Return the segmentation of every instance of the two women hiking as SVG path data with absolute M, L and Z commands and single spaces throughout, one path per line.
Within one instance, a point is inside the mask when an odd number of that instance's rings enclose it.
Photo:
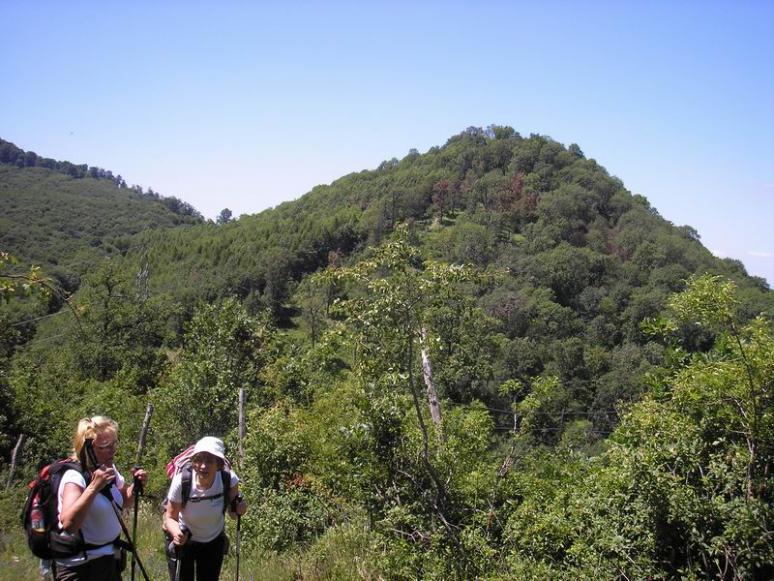
M 40 551 L 51 557 L 55 581 L 120 581 L 126 562 L 126 549 L 134 549 L 120 512 L 133 506 L 138 493 L 148 481 L 147 472 L 138 468 L 132 470 L 132 480 L 128 483 L 114 464 L 118 441 L 118 425 L 105 415 L 79 420 L 73 438 L 73 450 L 70 458 L 51 464 L 41 472 L 29 497 L 24 519 L 33 552 Z M 163 527 L 169 541 L 167 552 L 169 573 L 172 581 L 217 581 L 228 544 L 225 532 L 225 511 L 235 517 L 245 514 L 246 505 L 239 494 L 238 477 L 228 468 L 224 445 L 220 439 L 207 436 L 198 441 L 188 459 L 179 465 L 168 492 Z M 44 542 L 33 547 L 33 535 L 45 535 Z M 120 539 L 122 530 L 128 540 Z M 143 575 L 148 576 L 140 563 Z

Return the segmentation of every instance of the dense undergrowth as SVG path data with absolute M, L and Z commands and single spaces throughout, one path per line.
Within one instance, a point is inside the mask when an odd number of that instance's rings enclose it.
M 240 579 L 256 581 L 278 581 L 303 580 L 307 581 L 373 579 L 384 578 L 369 564 L 368 551 L 368 536 L 362 524 L 348 525 L 329 531 L 310 547 L 280 554 L 242 546 L 240 553 Z M 23 530 L 18 525 L 18 521 L 4 517 L 0 534 L 0 581 L 40 581 L 40 562 L 27 549 Z M 160 513 L 149 499 L 139 511 L 136 537 L 141 559 L 150 579 L 154 581 L 166 581 L 168 577 Z M 230 549 L 224 561 L 221 579 L 236 579 L 236 528 L 234 522 L 229 522 L 227 528 L 230 539 Z M 17 499 L 5 492 L 0 499 L 4 515 L 17 516 L 19 508 Z M 126 513 L 123 520 L 132 531 L 132 513 Z M 130 579 L 130 564 L 122 577 Z M 138 566 L 135 572 L 136 579 L 143 579 Z

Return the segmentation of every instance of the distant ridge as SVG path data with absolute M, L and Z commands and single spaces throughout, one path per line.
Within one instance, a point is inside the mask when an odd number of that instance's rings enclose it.
M 145 194 L 139 186 L 128 187 L 122 178 L 100 168 L 57 161 L 20 149 L 8 141 L 0 140 L 0 249 L 12 254 L 24 264 L 36 264 L 55 277 L 69 290 L 77 289 L 79 276 L 104 257 L 123 252 L 129 247 L 128 237 L 148 229 L 170 228 L 204 222 L 200 213 L 190 205 L 174 197 L 163 197 L 151 190 Z

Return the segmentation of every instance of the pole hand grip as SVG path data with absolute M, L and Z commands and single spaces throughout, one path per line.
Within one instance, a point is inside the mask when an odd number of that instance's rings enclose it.
M 143 494 L 144 490 L 144 486 L 142 482 L 136 475 L 136 471 L 141 468 L 138 464 L 132 467 L 133 479 L 134 494 Z

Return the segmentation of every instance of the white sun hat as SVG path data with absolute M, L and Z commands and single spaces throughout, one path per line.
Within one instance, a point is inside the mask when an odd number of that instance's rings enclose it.
M 194 447 L 192 457 L 199 453 L 206 452 L 226 462 L 225 453 L 225 447 L 223 441 L 218 438 L 210 436 L 206 436 L 199 440 Z

